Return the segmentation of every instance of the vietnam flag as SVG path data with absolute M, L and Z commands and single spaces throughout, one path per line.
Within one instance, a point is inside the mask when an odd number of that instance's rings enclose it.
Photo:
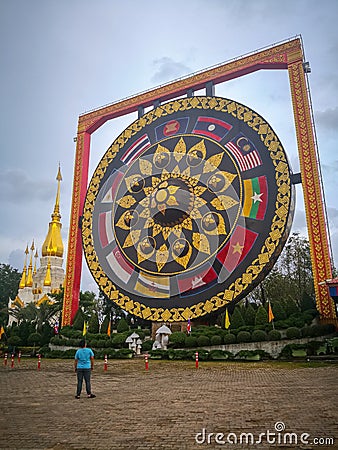
M 243 216 L 259 220 L 264 220 L 265 214 L 266 212 L 268 195 L 267 180 L 265 176 L 261 176 L 255 178 L 244 180 L 244 193 Z
M 216 257 L 222 264 L 225 269 L 230 273 L 237 267 L 250 251 L 258 235 L 258 233 L 238 225 L 236 228 L 229 241 L 216 256 Z

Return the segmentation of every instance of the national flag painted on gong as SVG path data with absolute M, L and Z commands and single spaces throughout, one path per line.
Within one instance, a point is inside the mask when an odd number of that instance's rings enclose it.
M 106 258 L 109 265 L 111 269 L 118 279 L 122 280 L 126 284 L 128 283 L 134 270 L 134 268 L 124 257 L 121 253 L 117 246 L 109 254 Z
M 199 116 L 193 130 L 193 133 L 207 136 L 219 142 L 226 136 L 233 126 L 224 121 L 211 117 Z
M 244 180 L 244 201 L 242 213 L 244 217 L 252 218 L 259 220 L 263 220 L 265 216 L 267 206 L 268 194 L 267 180 L 265 176 L 261 176 L 255 178 Z
M 115 195 L 117 191 L 120 182 L 124 175 L 123 173 L 118 170 L 114 169 L 111 175 L 110 176 L 102 189 L 103 197 L 101 201 L 101 203 L 113 203 Z M 98 195 L 101 195 L 101 191 L 100 194 Z
M 106 246 L 114 240 L 114 237 L 112 225 L 112 211 L 107 211 L 109 212 L 104 212 L 99 214 L 98 223 L 99 233 L 99 237 L 102 248 L 106 247 Z
M 229 241 L 217 255 L 216 258 L 219 260 L 229 273 L 230 273 L 237 267 L 250 251 L 258 235 L 258 233 L 238 225 L 232 235 Z
M 170 282 L 169 277 L 161 276 L 155 276 L 145 273 L 141 271 L 139 275 L 134 289 L 138 292 L 142 294 L 150 297 L 161 298 L 170 298 Z
M 211 285 L 210 284 L 217 280 L 217 274 L 211 265 L 206 265 L 203 269 L 199 271 L 195 271 L 194 273 L 189 276 L 179 275 L 177 277 L 177 283 L 179 291 L 181 295 L 190 295 L 195 294 L 195 289 L 203 290 Z
M 131 145 L 122 157 L 121 160 L 124 164 L 128 165 L 133 161 L 144 151 L 148 148 L 149 148 L 151 144 L 149 138 L 147 134 L 144 134 Z
M 237 161 L 240 167 L 241 171 L 246 171 L 253 168 L 261 165 L 262 161 L 258 152 L 253 144 L 245 135 L 241 133 L 232 140 L 228 142 L 225 146 L 233 155 Z
M 163 124 L 156 127 L 155 130 L 156 138 L 158 141 L 163 139 L 177 134 L 181 134 L 186 132 L 189 121 L 189 117 L 184 117 L 180 118 L 168 121 Z

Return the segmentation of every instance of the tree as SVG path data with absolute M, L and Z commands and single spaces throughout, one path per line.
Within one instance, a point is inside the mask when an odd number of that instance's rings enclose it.
M 255 325 L 264 325 L 268 324 L 268 314 L 265 308 L 262 305 L 258 307 L 256 314 L 255 321 Z
M 125 318 L 123 316 L 118 323 L 117 328 L 118 333 L 122 333 L 129 330 L 129 326 Z
M 243 319 L 244 317 L 245 325 L 250 326 L 254 326 L 255 324 L 255 322 L 256 312 L 251 303 L 249 303 L 247 307 L 244 310 Z
M 236 329 L 241 327 L 245 325 L 241 312 L 239 306 L 236 306 L 230 318 L 230 328 L 232 329 Z
M 98 315 L 97 313 L 93 313 L 90 318 L 88 326 L 89 328 L 89 332 L 92 333 L 99 333 L 99 322 Z
M 10 298 L 14 300 L 17 295 L 20 281 L 21 277 L 21 273 L 16 269 L 7 264 L 2 264 L 1 262 L 0 267 L 0 324 L 3 324 L 7 323 L 7 311 L 6 309 Z

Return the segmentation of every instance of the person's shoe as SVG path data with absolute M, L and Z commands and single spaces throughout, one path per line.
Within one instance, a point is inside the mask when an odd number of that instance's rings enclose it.
M 80 399 L 80 395 L 76 395 L 75 398 L 76 399 Z
M 88 396 L 87 394 L 87 398 L 94 398 L 97 396 L 93 394 L 89 394 Z

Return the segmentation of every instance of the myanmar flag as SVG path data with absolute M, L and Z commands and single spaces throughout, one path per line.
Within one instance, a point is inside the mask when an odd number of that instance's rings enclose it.
M 244 193 L 243 216 L 246 217 L 251 218 L 259 220 L 263 220 L 265 216 L 267 205 L 268 194 L 267 181 L 265 176 L 261 176 L 255 178 L 244 180 Z

